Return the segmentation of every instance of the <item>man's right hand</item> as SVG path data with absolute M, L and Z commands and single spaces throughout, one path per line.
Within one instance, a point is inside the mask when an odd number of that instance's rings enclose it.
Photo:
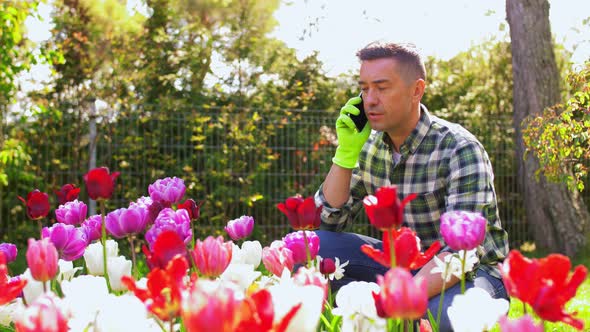
M 358 162 L 358 158 L 361 150 L 364 144 L 367 140 L 371 132 L 371 128 L 368 122 L 364 127 L 362 131 L 358 131 L 350 115 L 358 115 L 361 111 L 355 106 L 362 102 L 361 98 L 357 96 L 350 99 L 348 101 L 341 109 L 340 114 L 336 122 L 336 131 L 338 139 L 338 146 L 335 154 L 332 160 L 334 164 L 344 168 L 351 169 L 355 168 Z

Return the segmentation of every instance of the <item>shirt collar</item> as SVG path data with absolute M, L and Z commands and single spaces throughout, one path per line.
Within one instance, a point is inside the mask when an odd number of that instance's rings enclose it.
M 401 155 L 404 156 L 408 154 L 413 154 L 417 149 L 423 140 L 426 136 L 430 128 L 431 122 L 431 118 L 426 106 L 420 103 L 420 117 L 418 122 L 416 126 L 410 134 L 405 140 L 399 150 Z M 383 132 L 382 135 L 383 142 L 389 147 L 392 148 L 393 144 L 389 136 Z

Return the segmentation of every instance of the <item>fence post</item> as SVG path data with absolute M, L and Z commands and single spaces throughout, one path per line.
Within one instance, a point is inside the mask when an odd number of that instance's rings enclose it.
M 94 102 L 89 103 L 89 158 L 88 170 L 96 168 L 96 156 L 97 134 L 96 124 L 97 112 L 96 107 Z M 96 201 L 89 198 L 89 215 L 91 216 L 96 214 Z

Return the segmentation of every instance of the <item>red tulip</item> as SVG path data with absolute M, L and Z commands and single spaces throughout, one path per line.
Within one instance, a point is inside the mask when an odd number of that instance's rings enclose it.
M 397 195 L 397 186 L 385 186 L 378 189 L 374 195 L 366 196 L 363 201 L 366 213 L 371 224 L 378 229 L 385 231 L 395 228 L 399 228 L 403 222 L 403 212 L 405 205 L 416 197 L 416 194 L 408 195 L 401 203 Z
M 179 209 L 184 209 L 188 211 L 189 216 L 191 220 L 197 220 L 200 216 L 200 206 L 204 203 L 202 202 L 198 204 L 192 199 L 188 199 L 183 203 L 181 203 L 177 205 L 178 210 Z
M 146 304 L 148 310 L 160 319 L 164 321 L 169 321 L 173 320 L 180 315 L 181 307 L 182 294 L 186 287 L 183 278 L 187 275 L 188 263 L 184 257 L 177 254 L 169 263 L 165 269 L 156 268 L 147 275 L 147 289 L 138 288 L 134 279 L 130 276 L 123 276 L 121 281 L 137 297 Z
M 585 266 L 580 265 L 575 268 L 574 272 L 570 274 L 571 263 L 568 257 L 560 254 L 551 254 L 544 258 L 538 259 L 526 259 L 518 250 L 512 250 L 500 266 L 501 272 L 508 295 L 517 298 L 530 305 L 541 319 L 553 322 L 561 321 L 582 331 L 585 321 L 573 317 L 575 313 L 569 314 L 564 311 L 565 304 L 574 297 L 578 288 L 585 280 L 588 272 Z
M 412 270 L 420 268 L 433 258 L 434 255 L 440 250 L 441 246 L 440 242 L 436 241 L 423 253 L 421 251 L 420 240 L 414 231 L 407 227 L 403 227 L 399 230 L 393 229 L 390 231 L 393 233 L 396 262 L 397 266 Z M 365 244 L 361 246 L 361 251 L 377 262 L 387 267 L 391 267 L 390 240 L 389 231 L 383 232 L 383 250 L 376 249 L 369 245 Z
M 314 230 L 319 228 L 321 221 L 320 217 L 322 206 L 316 207 L 315 200 L 311 196 L 305 199 L 300 196 L 288 197 L 285 202 L 277 204 L 277 208 L 286 215 L 291 225 L 294 230 Z
M 99 167 L 91 170 L 83 176 L 86 186 L 87 191 L 90 198 L 94 200 L 105 199 L 110 199 L 114 192 L 115 182 L 117 178 L 120 174 L 120 172 L 109 173 L 109 169 L 105 167 Z
M 281 276 L 285 268 L 292 272 L 294 265 L 293 252 L 286 246 L 284 242 L 279 240 L 274 240 L 269 247 L 263 248 L 262 255 L 262 260 L 265 267 L 268 271 L 279 277 Z
M 334 273 L 336 270 L 336 266 L 334 260 L 330 258 L 322 258 L 319 265 L 320 271 L 323 275 L 328 275 Z
M 153 245 L 153 249 L 151 253 L 145 244 L 142 249 L 146 257 L 147 264 L 150 269 L 159 268 L 164 269 L 175 255 L 180 255 L 186 258 L 187 254 L 186 246 L 181 238 L 175 231 L 170 230 L 166 230 L 158 235 Z
M 51 280 L 57 273 L 58 269 L 58 251 L 49 238 L 44 238 L 41 240 L 37 241 L 33 239 L 29 239 L 28 244 L 28 248 L 26 254 L 26 259 L 32 276 L 35 280 L 43 282 Z
M 28 217 L 33 220 L 38 220 L 46 217 L 50 210 L 49 196 L 45 193 L 36 189 L 28 193 L 26 200 L 20 196 L 17 198 L 26 204 L 26 212 Z
M 378 294 L 373 293 L 375 303 L 379 316 L 388 318 L 415 319 L 419 319 L 425 314 L 428 307 L 428 303 L 427 284 L 425 279 L 414 279 L 411 273 L 403 268 L 396 267 L 387 271 L 384 276 L 377 275 L 377 283 L 381 289 Z
M 59 189 L 61 190 L 56 190 L 54 191 L 58 199 L 59 204 L 62 205 L 68 202 L 76 200 L 78 197 L 80 192 L 80 188 L 76 188 L 73 184 L 65 184 Z
M 27 280 L 23 278 L 21 279 L 10 279 L 8 275 L 6 260 L 4 253 L 0 251 L 0 306 L 1 306 L 11 301 L 19 295 L 24 287 L 26 286 Z
M 290 309 L 279 322 L 273 324 L 274 318 L 274 307 L 271 294 L 267 289 L 261 289 L 249 297 L 245 298 L 241 303 L 238 314 L 239 322 L 233 331 L 238 332 L 249 332 L 253 331 L 262 332 L 285 332 L 292 319 L 297 313 L 303 304 L 301 303 Z

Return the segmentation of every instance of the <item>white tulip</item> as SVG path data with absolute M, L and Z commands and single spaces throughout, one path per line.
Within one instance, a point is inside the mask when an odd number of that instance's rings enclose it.
M 67 261 L 60 259 L 59 259 L 58 263 L 59 269 L 59 273 L 56 278 L 60 282 L 64 280 L 70 280 L 74 277 L 75 273 L 83 268 L 79 267 L 74 268 L 73 264 L 71 261 Z
M 376 283 L 370 282 L 354 281 L 340 288 L 335 298 L 336 306 L 332 312 L 335 315 L 342 316 L 343 321 L 342 328 L 342 332 L 354 331 L 375 332 L 384 330 L 386 326 L 386 320 L 382 318 L 378 317 L 372 293 L 380 293 L 380 288 Z
M 452 254 L 444 257 L 444 261 L 440 259 L 436 256 L 434 256 L 434 260 L 437 265 L 431 271 L 432 274 L 440 273 L 443 280 L 449 281 L 453 275 L 460 279 L 462 275 L 461 259 L 466 251 L 462 250 L 457 253 Z M 474 266 L 480 261 L 476 253 L 477 249 L 473 249 L 468 251 L 467 252 L 465 267 L 465 273 L 472 271 Z
M 33 303 L 38 297 L 44 293 L 43 283 L 34 279 L 31 274 L 29 268 L 27 268 L 21 277 L 27 280 L 27 283 L 23 290 L 23 293 L 26 303 Z M 50 291 L 50 280 L 45 283 L 45 288 Z
M 84 331 L 88 325 L 93 324 L 102 304 L 108 298 L 108 289 L 106 284 L 106 280 L 102 277 L 86 275 L 78 276 L 70 281 L 63 281 L 61 285 L 62 291 L 64 295 L 64 301 L 69 307 L 72 313 L 72 318 L 68 321 L 68 325 L 71 331 Z
M 128 260 L 123 256 L 119 256 L 115 257 L 107 257 L 107 266 L 110 284 L 111 284 L 111 289 L 115 291 L 124 291 L 128 289 L 122 284 L 121 279 L 124 276 L 131 276 L 132 262 Z
M 220 277 L 224 281 L 229 282 L 233 282 L 238 285 L 241 291 L 245 291 L 251 286 L 253 282 L 261 276 L 261 272 L 255 271 L 253 265 L 247 264 L 238 264 L 230 263 L 226 269 Z
M 237 244 L 233 244 L 232 251 L 232 255 L 231 264 L 248 264 L 252 265 L 256 269 L 260 265 L 262 257 L 262 247 L 259 241 L 246 241 L 242 243 L 241 249 Z
M 121 296 L 117 296 L 110 294 L 105 298 L 105 302 L 102 303 L 95 321 L 95 327 L 94 332 L 113 332 L 136 331 L 141 331 L 152 332 L 161 331 L 161 329 L 153 319 L 149 317 L 145 304 L 132 294 L 128 293 Z
M 24 311 L 25 309 L 22 299 L 18 298 L 4 305 L 0 305 L 0 325 L 5 326 L 9 326 L 11 322 L 13 322 L 17 316 L 22 315 L 22 311 Z
M 93 275 L 98 276 L 104 275 L 103 252 L 103 248 L 101 242 L 96 242 L 89 245 L 85 250 L 84 257 L 89 274 Z M 107 257 L 118 257 L 118 243 L 113 240 L 106 240 Z
M 480 332 L 485 330 L 489 330 L 495 325 L 499 318 L 508 312 L 509 306 L 509 302 L 504 299 L 493 299 L 487 291 L 477 287 L 468 289 L 464 294 L 456 295 L 453 299 L 451 306 L 446 310 L 453 330 L 457 332 Z

